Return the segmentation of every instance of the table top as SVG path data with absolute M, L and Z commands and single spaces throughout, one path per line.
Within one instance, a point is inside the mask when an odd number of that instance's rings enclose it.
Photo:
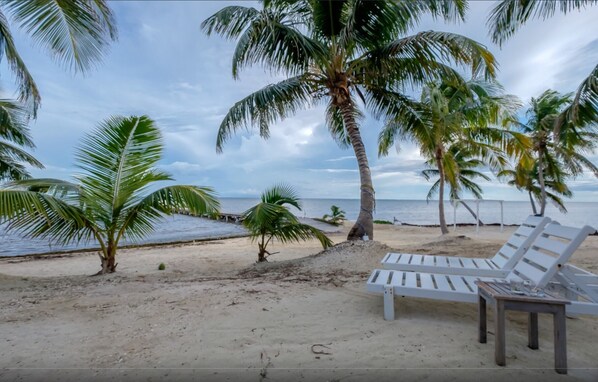
M 532 296 L 523 294 L 519 294 L 512 291 L 509 283 L 504 283 L 480 281 L 474 281 L 478 287 L 478 292 L 484 291 L 494 299 L 501 299 L 505 300 L 541 303 L 550 304 L 561 304 L 563 305 L 572 303 L 569 300 L 555 297 L 544 291 L 543 290 L 544 296 Z

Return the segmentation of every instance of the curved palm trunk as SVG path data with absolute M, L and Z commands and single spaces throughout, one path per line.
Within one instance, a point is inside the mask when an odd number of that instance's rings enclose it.
M 375 195 L 368 161 L 365 149 L 353 112 L 354 108 L 350 99 L 346 99 L 340 106 L 340 110 L 342 114 L 345 126 L 358 163 L 360 178 L 360 211 L 357 219 L 354 225 L 351 229 L 346 240 L 362 240 L 366 234 L 372 240 L 374 236 L 373 227 L 373 212 L 375 205 Z
M 533 199 L 533 195 L 531 191 L 528 191 L 528 193 L 530 201 L 532 208 L 533 214 L 536 215 L 537 215 L 537 209 L 535 203 Z
M 449 233 L 446 223 L 444 207 L 444 170 L 442 162 L 442 151 L 438 147 L 436 155 L 436 161 L 439 172 L 439 216 L 440 228 L 443 235 Z
M 460 203 L 470 212 L 470 213 L 474 218 L 477 221 L 479 221 L 480 226 L 485 224 L 480 220 L 478 220 L 478 216 L 476 214 L 471 208 L 472 207 L 469 207 L 467 203 L 463 202 Z
M 546 198 L 547 200 L 545 185 L 543 170 L 544 170 L 543 161 L 543 151 L 541 150 L 539 151 L 538 160 L 538 180 L 540 185 L 541 193 L 540 216 L 544 216 L 546 204 Z

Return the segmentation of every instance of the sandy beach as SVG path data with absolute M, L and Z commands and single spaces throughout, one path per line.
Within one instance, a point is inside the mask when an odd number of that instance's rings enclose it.
M 527 346 L 526 314 L 507 312 L 507 367 L 497 367 L 494 362 L 494 341 L 491 317 L 488 344 L 477 343 L 477 307 L 473 304 L 443 302 L 411 298 L 396 298 L 397 320 L 390 322 L 383 320 L 382 296 L 365 293 L 365 280 L 387 252 L 396 251 L 477 257 L 491 257 L 515 228 L 483 227 L 478 235 L 472 227 L 459 227 L 457 232 L 441 238 L 438 228 L 377 225 L 375 241 L 344 243 L 349 224 L 329 236 L 338 244 L 323 253 L 317 241 L 290 245 L 274 245 L 275 254 L 268 263 L 256 265 L 257 246 L 245 237 L 191 244 L 122 250 L 117 258 L 119 264 L 115 275 L 89 277 L 99 270 L 99 259 L 95 253 L 73 254 L 44 259 L 0 259 L 0 342 L 0 381 L 77 381 L 132 380 L 273 381 L 296 380 L 312 381 L 485 380 L 598 381 L 598 318 L 585 316 L 567 320 L 569 375 L 563 376 L 554 372 L 552 318 L 540 314 L 540 350 L 530 350 Z M 598 273 L 598 237 L 590 236 L 573 257 L 572 263 Z M 158 270 L 159 263 L 165 263 L 166 270 Z

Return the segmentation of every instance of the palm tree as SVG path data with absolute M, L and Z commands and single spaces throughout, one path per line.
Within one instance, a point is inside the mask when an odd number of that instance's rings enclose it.
M 0 181 L 11 180 L 15 180 L 29 178 L 29 174 L 22 162 L 42 169 L 42 164 L 18 146 L 33 148 L 34 146 L 30 136 L 29 130 L 26 125 L 27 117 L 27 111 L 15 102 L 8 100 L 0 100 Z
M 314 238 L 320 241 L 323 248 L 327 248 L 332 245 L 332 241 L 320 230 L 309 225 L 301 223 L 291 212 L 287 207 L 287 205 L 301 210 L 299 199 L 295 192 L 291 187 L 284 185 L 277 185 L 265 191 L 261 196 L 261 202 L 243 213 L 243 224 L 250 232 L 252 239 L 258 242 L 258 262 L 262 262 L 267 261 L 267 257 L 273 254 L 267 250 L 267 246 L 275 239 L 279 240 L 282 243 L 303 241 Z
M 337 225 L 341 224 L 345 219 L 345 211 L 341 210 L 338 206 L 332 204 L 331 209 L 331 214 L 324 214 L 322 218 L 324 221 Z
M 553 0 L 549 1 L 527 0 L 502 0 L 492 10 L 487 23 L 490 28 L 490 32 L 493 42 L 501 45 L 531 18 L 539 18 L 546 19 L 552 17 L 557 10 L 564 14 L 576 10 L 582 10 L 588 6 L 597 5 L 598 0 Z M 557 131 L 568 126 L 572 127 L 598 121 L 598 65 L 596 65 L 588 77 L 579 86 L 575 96 L 569 106 L 562 111 L 560 117 L 556 119 L 554 127 Z
M 542 193 L 540 185 L 538 183 L 538 168 L 537 163 L 531 162 L 532 169 L 522 163 L 518 163 L 513 170 L 508 168 L 499 171 L 497 175 L 499 179 L 506 180 L 508 185 L 516 187 L 518 190 L 527 192 L 531 206 L 533 215 L 537 215 L 538 211 L 536 206 L 536 202 L 541 203 L 541 197 Z M 564 179 L 553 179 L 553 176 L 559 177 L 563 174 L 548 174 L 544 178 L 544 182 L 546 189 L 546 195 L 547 199 L 551 200 L 554 205 L 558 207 L 561 212 L 566 213 L 567 210 L 564 204 L 563 197 L 572 197 L 572 193 L 564 181 Z
M 364 108 L 377 117 L 396 113 L 399 109 L 408 114 L 411 109 L 408 100 L 403 94 L 405 87 L 448 76 L 456 76 L 456 72 L 445 64 L 450 61 L 491 77 L 495 72 L 494 58 L 483 46 L 470 39 L 456 34 L 430 31 L 403 37 L 425 13 L 448 20 L 463 19 L 466 6 L 465 1 L 433 0 L 429 1 L 301 0 L 294 1 L 264 0 L 262 10 L 239 6 L 225 7 L 204 21 L 201 28 L 209 35 L 216 33 L 230 39 L 238 39 L 232 62 L 233 77 L 237 78 L 241 69 L 259 63 L 270 69 L 272 73 L 286 75 L 287 79 L 265 87 L 239 101 L 231 107 L 220 126 L 217 138 L 217 150 L 221 151 L 226 140 L 239 130 L 253 126 L 259 129 L 260 136 L 268 138 L 271 125 L 294 114 L 298 110 L 324 103 L 326 107 L 326 124 L 333 138 L 342 146 L 351 146 L 357 159 L 360 177 L 360 212 L 354 225 L 347 236 L 349 240 L 361 239 L 366 235 L 373 239 L 373 212 L 375 205 L 375 196 L 368 160 L 358 124 Z
M 540 191 L 540 216 L 544 215 L 547 197 L 546 188 L 546 180 L 547 176 L 558 182 L 567 177 L 575 177 L 583 173 L 583 168 L 589 168 L 598 178 L 598 167 L 591 162 L 585 155 L 593 153 L 598 145 L 598 134 L 594 123 L 573 127 L 569 123 L 567 128 L 554 130 L 555 122 L 561 118 L 563 110 L 571 106 L 572 100 L 572 94 L 561 94 L 552 90 L 546 90 L 537 98 L 532 98 L 530 107 L 526 113 L 527 121 L 523 123 L 515 119 L 511 120 L 512 124 L 530 137 L 533 143 L 532 149 L 534 156 Z M 531 168 L 527 161 L 519 159 L 523 168 Z
M 33 78 L 17 50 L 9 24 L 9 19 L 32 38 L 35 44 L 40 46 L 65 67 L 76 72 L 87 72 L 99 61 L 111 42 L 117 39 L 117 32 L 113 15 L 105 0 L 78 0 L 76 1 L 0 1 L 0 57 L 5 57 L 11 71 L 15 74 L 19 91 L 18 102 L 31 104 L 32 114 L 34 118 L 41 101 L 41 96 Z
M 162 155 L 163 145 L 160 132 L 151 119 L 146 116 L 136 117 L 111 117 L 100 124 L 97 129 L 86 136 L 76 155 L 78 166 L 83 172 L 75 183 L 54 179 L 33 179 L 14 182 L 0 191 L 0 223 L 7 222 L 7 231 L 16 231 L 27 237 L 47 238 L 61 244 L 84 241 L 95 240 L 100 246 L 101 274 L 115 272 L 117 264 L 115 260 L 118 246 L 121 239 L 139 240 L 151 232 L 156 221 L 181 209 L 186 209 L 194 214 L 213 213 L 220 207 L 211 188 L 186 185 L 176 185 L 163 187 L 152 192 L 147 192 L 156 182 L 173 180 L 170 175 L 155 168 Z
M 475 153 L 470 148 L 459 143 L 454 143 L 446 150 L 448 154 L 443 156 L 443 164 L 445 179 L 445 183 L 449 185 L 449 199 L 454 203 L 462 198 L 462 191 L 468 191 L 477 199 L 482 199 L 483 189 L 474 181 L 478 178 L 488 181 L 492 179 L 485 174 L 477 170 L 485 165 L 484 161 L 478 158 Z M 436 166 L 436 159 L 429 159 L 426 163 L 429 168 L 422 171 L 422 175 L 428 180 L 438 177 L 440 172 Z M 426 200 L 428 201 L 439 191 L 440 179 L 437 179 L 427 194 Z M 464 200 L 460 202 L 477 221 L 478 217 Z
M 441 234 L 448 234 L 444 210 L 444 189 L 446 180 L 456 181 L 458 177 L 458 164 L 449 148 L 456 144 L 468 147 L 468 155 L 483 159 L 487 164 L 496 169 L 501 167 L 507 162 L 502 150 L 510 153 L 522 151 L 526 144 L 525 137 L 517 133 L 492 126 L 513 115 L 520 104 L 515 97 L 502 94 L 502 88 L 496 83 L 474 80 L 467 82 L 446 80 L 442 82 L 429 83 L 423 88 L 420 102 L 413 102 L 413 109 L 417 111 L 417 117 L 406 119 L 404 114 L 400 114 L 388 120 L 379 137 L 379 155 L 386 155 L 390 147 L 401 140 L 413 142 L 419 146 L 421 155 L 435 163 L 439 178 L 437 189 Z

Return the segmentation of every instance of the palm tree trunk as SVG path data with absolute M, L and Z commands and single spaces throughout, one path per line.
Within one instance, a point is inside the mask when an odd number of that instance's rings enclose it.
M 541 195 L 540 216 L 544 216 L 546 204 L 546 198 L 547 200 L 545 185 L 543 170 L 544 170 L 543 161 L 543 151 L 541 150 L 539 151 L 538 160 L 538 179 L 540 186 L 541 191 Z
M 468 204 L 462 201 L 463 202 L 460 202 L 470 213 L 474 218 L 477 221 L 479 221 L 480 226 L 485 224 L 480 220 L 478 220 L 478 216 L 476 214 L 468 205 Z
M 362 240 L 366 234 L 369 239 L 373 239 L 374 235 L 373 228 L 373 212 L 375 205 L 375 195 L 368 161 L 364 145 L 354 115 L 354 108 L 351 99 L 347 98 L 340 106 L 340 110 L 342 114 L 345 126 L 358 163 L 360 178 L 360 211 L 357 219 L 354 225 L 351 229 L 346 240 Z
M 444 207 L 444 170 L 442 162 L 442 153 L 441 148 L 437 148 L 436 161 L 439 173 L 439 214 L 440 228 L 443 235 L 449 233 L 446 223 Z
M 118 264 L 115 262 L 116 254 L 116 248 L 115 244 L 109 243 L 103 256 L 101 256 L 101 270 L 96 274 L 100 275 L 101 274 L 114 273 Z
M 537 209 L 535 203 L 533 199 L 533 195 L 531 191 L 528 191 L 530 201 L 532 208 L 533 214 L 536 215 L 537 215 Z

